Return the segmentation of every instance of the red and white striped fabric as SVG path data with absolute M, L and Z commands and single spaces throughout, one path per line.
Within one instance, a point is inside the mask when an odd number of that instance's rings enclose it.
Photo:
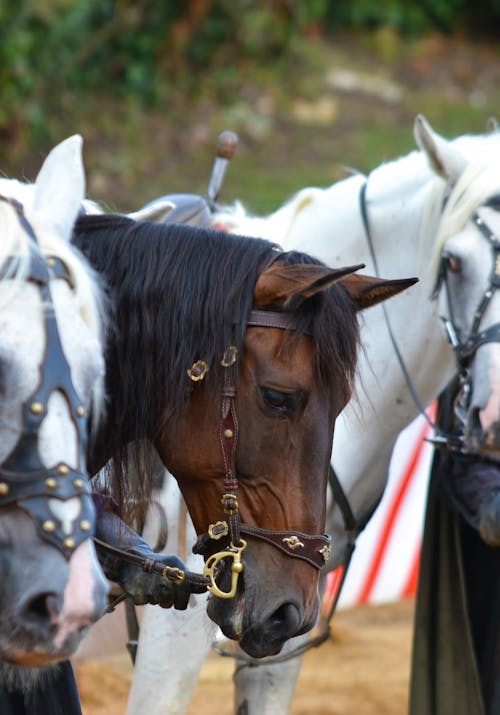
M 417 584 L 424 515 L 429 475 L 433 449 L 425 440 L 433 432 L 423 417 L 419 417 L 404 430 L 397 440 L 391 460 L 388 483 L 382 500 L 373 517 L 358 539 L 339 602 L 339 608 L 365 604 L 383 603 L 415 596 Z M 327 585 L 322 609 L 327 613 L 340 582 L 342 570 L 338 569 L 328 575 Z M 435 414 L 435 404 L 429 410 L 431 420 Z

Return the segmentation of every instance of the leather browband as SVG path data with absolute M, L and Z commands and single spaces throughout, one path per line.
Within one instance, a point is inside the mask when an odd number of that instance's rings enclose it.
M 285 330 L 297 330 L 297 320 L 293 314 L 285 312 L 252 309 L 250 312 L 247 324 L 248 327 L 258 327 L 275 328 Z M 305 334 L 309 335 L 313 334 L 309 331 L 305 331 Z

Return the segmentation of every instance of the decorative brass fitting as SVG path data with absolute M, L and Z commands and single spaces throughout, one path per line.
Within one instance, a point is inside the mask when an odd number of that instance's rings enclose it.
M 207 362 L 203 360 L 199 360 L 193 363 L 192 367 L 187 370 L 187 374 L 190 379 L 194 382 L 202 381 L 206 375 L 209 369 Z
M 225 350 L 220 364 L 224 367 L 230 367 L 236 362 L 238 350 L 235 345 L 229 345 Z

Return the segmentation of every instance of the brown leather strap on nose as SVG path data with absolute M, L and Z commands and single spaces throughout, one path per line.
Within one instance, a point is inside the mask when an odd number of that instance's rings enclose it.
M 245 524 L 239 524 L 239 532 L 244 536 L 264 541 L 273 546 L 288 556 L 305 561 L 320 571 L 326 564 L 329 558 L 331 550 L 331 538 L 327 535 L 312 535 L 297 531 L 285 530 L 277 531 L 264 529 L 259 527 Z M 209 532 L 200 535 L 192 549 L 194 553 L 200 554 L 206 557 L 224 548 L 229 542 L 228 527 L 225 522 L 218 522 L 210 526 Z
M 320 571 L 325 565 L 329 559 L 331 548 L 331 540 L 329 536 L 325 535 L 311 535 L 296 531 L 284 531 L 267 530 L 256 526 L 241 524 L 240 531 L 243 535 L 262 540 L 272 545 L 288 556 L 306 561 Z

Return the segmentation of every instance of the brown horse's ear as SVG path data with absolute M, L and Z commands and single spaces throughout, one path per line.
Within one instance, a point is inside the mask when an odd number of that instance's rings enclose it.
M 295 310 L 300 303 L 327 288 L 334 283 L 364 266 L 363 264 L 337 269 L 332 269 L 322 265 L 308 264 L 285 265 L 280 262 L 276 262 L 259 276 L 254 293 L 254 308 L 261 309 L 275 307 L 279 307 L 290 310 Z
M 367 308 L 385 300 L 395 295 L 419 281 L 418 278 L 398 279 L 391 280 L 356 274 L 357 275 L 350 275 L 342 279 L 342 285 L 346 288 L 354 302 L 357 311 Z

